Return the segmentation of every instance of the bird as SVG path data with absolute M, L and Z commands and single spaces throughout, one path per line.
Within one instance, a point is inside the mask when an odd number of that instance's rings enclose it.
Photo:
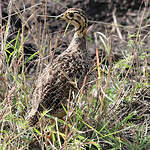
M 55 117 L 61 118 L 65 116 L 64 106 L 66 106 L 67 102 L 68 98 L 69 100 L 70 91 L 74 91 L 76 92 L 82 87 L 84 79 L 90 67 L 90 59 L 87 48 L 86 47 L 86 34 L 88 27 L 88 20 L 83 10 L 78 8 L 69 8 L 63 13 L 55 17 L 59 20 L 64 20 L 74 26 L 74 34 L 72 39 L 67 49 L 65 50 L 59 55 L 55 58 L 51 64 L 48 64 L 41 74 L 39 76 L 36 82 L 36 87 L 33 93 L 32 98 L 32 107 L 27 117 L 33 125 L 34 124 L 39 121 L 38 113 L 45 111 L 43 110 L 48 110 L 50 115 L 54 116 Z M 76 80 L 76 84 L 74 84 L 75 82 Z

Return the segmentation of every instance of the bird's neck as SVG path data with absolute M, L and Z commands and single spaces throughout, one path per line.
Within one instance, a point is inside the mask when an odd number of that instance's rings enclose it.
M 82 27 L 78 26 L 80 27 L 76 26 L 78 27 L 75 27 L 75 32 L 74 37 L 86 37 L 86 34 L 87 30 L 84 26 Z
M 75 32 L 72 40 L 69 46 L 70 48 L 76 51 L 76 50 L 81 52 L 84 53 L 85 53 L 86 49 L 86 39 L 84 34 L 79 32 Z

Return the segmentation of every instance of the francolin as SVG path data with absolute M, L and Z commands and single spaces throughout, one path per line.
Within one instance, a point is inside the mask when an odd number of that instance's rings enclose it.
M 59 118 L 62 118 L 65 114 L 63 106 L 66 106 L 67 103 L 70 96 L 71 91 L 76 91 L 82 87 L 83 81 L 89 69 L 90 63 L 90 57 L 86 48 L 86 33 L 88 25 L 88 20 L 84 12 L 80 9 L 75 8 L 71 8 L 66 11 L 57 17 L 57 19 L 65 20 L 73 25 L 75 29 L 75 32 L 72 40 L 68 48 L 54 59 L 52 63 L 47 66 L 37 80 L 35 90 L 33 94 L 32 107 L 32 108 L 27 118 L 32 122 L 35 123 L 38 121 L 38 114 L 44 110 L 49 110 L 50 115 L 55 116 Z M 73 83 L 76 79 L 77 84 L 77 88 Z

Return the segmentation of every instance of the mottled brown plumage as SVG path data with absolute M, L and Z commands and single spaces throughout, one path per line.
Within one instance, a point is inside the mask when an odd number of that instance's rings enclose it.
M 68 48 L 55 59 L 54 59 L 53 63 L 48 65 L 40 76 L 37 81 L 37 86 L 33 94 L 32 109 L 28 116 L 28 119 L 32 120 L 37 121 L 37 114 L 45 109 L 49 110 L 50 114 L 56 116 L 60 118 L 65 114 L 62 113 L 63 109 L 62 105 L 66 105 L 68 99 L 70 94 L 70 91 L 74 90 L 75 92 L 78 88 L 80 89 L 82 85 L 84 77 L 89 69 L 89 56 L 86 47 L 86 38 L 85 40 L 86 31 L 88 24 L 87 18 L 86 17 L 84 13 L 81 9 L 80 9 L 73 8 L 69 9 L 65 12 L 56 18 L 65 20 L 75 26 L 75 33 L 73 38 Z M 76 80 L 77 80 L 77 88 L 72 82 Z

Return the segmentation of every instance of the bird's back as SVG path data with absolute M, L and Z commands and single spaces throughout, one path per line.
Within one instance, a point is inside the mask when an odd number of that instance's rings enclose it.
M 86 42 L 84 37 L 80 38 L 81 37 L 75 37 L 72 41 L 69 47 L 53 61 L 53 63 L 45 68 L 43 72 L 40 76 L 37 81 L 37 86 L 34 92 L 33 97 L 33 103 L 32 105 L 34 110 L 30 112 L 43 111 L 44 109 L 48 109 L 50 110 L 50 114 L 55 114 L 62 106 L 66 104 L 67 100 L 69 97 L 70 92 L 73 90 L 77 92 L 77 88 L 73 83 L 73 81 L 77 80 L 77 85 L 79 89 L 81 88 L 83 81 L 89 67 L 89 60 L 86 48 Z M 35 114 L 31 114 L 29 115 L 33 115 Z M 56 116 L 60 116 L 58 115 L 56 114 Z

